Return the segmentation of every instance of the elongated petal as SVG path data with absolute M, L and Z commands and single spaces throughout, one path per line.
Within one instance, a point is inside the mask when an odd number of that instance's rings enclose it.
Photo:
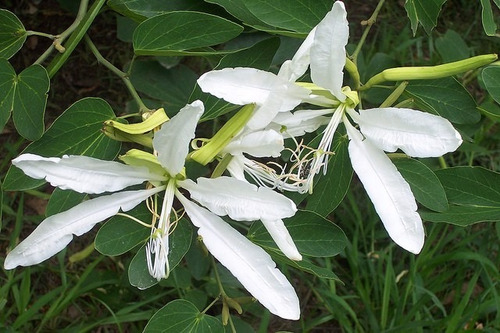
M 345 46 L 347 45 L 349 33 L 347 15 L 344 5 L 340 0 L 334 3 L 332 9 L 317 26 L 313 44 L 311 48 L 311 65 L 310 63 L 312 81 L 319 86 L 330 90 L 331 93 L 341 101 L 345 101 L 345 97 L 341 91 L 343 80 L 343 70 L 345 63 L 346 53 Z
M 227 166 L 227 170 L 233 178 L 235 178 L 242 181 L 247 181 L 245 180 L 244 167 L 244 163 L 245 157 L 242 155 L 234 155 L 236 156 L 232 156 L 231 160 Z
M 417 157 L 437 157 L 456 150 L 462 142 L 461 136 L 447 119 L 421 111 L 399 108 L 379 108 L 377 109 L 361 110 L 356 120 L 358 123 L 363 134 L 367 137 L 378 147 L 388 152 L 393 152 L 400 149 L 410 156 Z
M 251 242 L 217 216 L 191 202 L 178 192 L 177 196 L 183 205 L 193 224 L 199 228 L 198 233 L 203 239 L 204 244 L 213 256 L 232 273 L 249 292 L 264 306 L 272 313 L 285 319 L 296 320 L 300 317 L 299 301 L 294 289 L 284 275 L 276 268 L 276 264 L 264 250 Z
M 155 181 L 161 181 L 164 177 L 149 172 L 147 168 L 130 166 L 120 163 L 112 161 L 105 161 L 90 157 L 84 156 L 64 156 L 61 158 L 46 158 L 32 154 L 23 154 L 12 161 L 13 165 L 19 168 L 27 175 L 36 179 L 46 179 L 53 186 L 63 189 L 70 189 L 77 192 L 93 194 L 117 191 L 132 185 L 136 185 L 148 180 Z
M 284 148 L 284 143 L 283 136 L 275 130 L 261 130 L 253 132 L 244 133 L 231 141 L 223 150 L 225 152 L 233 155 L 245 153 L 255 157 L 278 157 Z
M 281 219 L 277 220 L 269 220 L 263 219 L 262 222 L 280 250 L 291 260 L 302 260 L 302 257 L 297 248 L 285 225 Z
M 7 255 L 4 265 L 6 269 L 12 269 L 18 266 L 27 266 L 37 264 L 51 257 L 60 251 L 73 239 L 73 235 L 79 236 L 91 230 L 95 224 L 100 222 L 114 215 L 120 210 L 127 211 L 133 208 L 150 196 L 164 189 L 164 187 L 160 187 L 149 190 L 128 191 L 100 197 L 86 201 L 64 212 L 51 216 L 46 219 L 24 240 Z
M 204 111 L 204 106 L 202 102 L 198 100 L 181 109 L 178 114 L 174 116 L 171 120 L 163 124 L 161 129 L 154 134 L 153 145 L 154 149 L 158 151 L 158 159 L 161 164 L 168 172 L 172 176 L 176 175 L 184 168 L 185 159 L 189 151 L 189 143 L 195 136 L 195 131 L 197 123 Z
M 309 95 L 309 90 L 305 88 L 300 87 L 284 78 L 271 73 L 256 69 L 238 67 L 240 68 L 227 68 L 206 73 L 198 79 L 198 83 L 203 91 L 237 105 L 243 105 L 255 103 L 257 106 L 253 116 L 247 124 L 251 129 L 259 129 L 265 127 L 274 117 L 277 113 L 291 110 L 301 103 L 301 100 L 305 98 Z
M 278 74 L 280 76 L 294 82 L 303 75 L 304 75 L 308 68 L 310 64 L 310 50 L 313 43 L 315 34 L 316 28 L 313 28 L 301 45 L 293 57 L 292 60 L 288 60 L 283 63 Z
M 296 211 L 296 206 L 291 200 L 284 196 L 265 187 L 260 187 L 229 177 L 225 176 L 211 179 L 205 178 L 198 178 L 196 183 L 190 180 L 179 182 L 180 186 L 188 190 L 192 198 L 216 214 L 222 216 L 227 215 L 234 220 L 243 221 L 250 221 L 264 219 L 271 220 L 275 220 L 293 216 Z
M 360 133 L 345 120 L 346 127 L 350 141 L 348 149 L 353 168 L 361 181 L 386 229 L 392 239 L 401 247 L 415 254 L 420 252 L 424 242 L 424 234 L 423 225 L 420 217 L 416 211 L 417 207 L 413 194 L 408 184 L 401 175 L 383 151 L 377 148 L 367 139 L 363 139 Z

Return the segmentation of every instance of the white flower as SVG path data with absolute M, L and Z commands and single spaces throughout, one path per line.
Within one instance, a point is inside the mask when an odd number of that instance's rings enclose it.
M 424 230 L 414 197 L 407 183 L 383 151 L 392 152 L 400 149 L 411 157 L 436 157 L 457 149 L 463 140 L 447 119 L 411 109 L 395 108 L 378 108 L 356 112 L 353 108 L 359 103 L 357 93 L 346 87 L 342 88 L 343 71 L 346 61 L 345 47 L 348 40 L 348 29 L 347 14 L 342 1 L 337 1 L 330 12 L 309 34 L 293 58 L 285 62 L 277 75 L 244 68 L 225 69 L 206 73 L 197 81 L 203 90 L 235 104 L 254 103 L 263 106 L 255 113 L 267 111 L 275 94 L 281 107 L 270 113 L 272 117 L 260 116 L 258 126 L 270 128 L 285 126 L 290 133 L 302 134 L 316 129 L 325 123 L 325 115 L 331 115 L 318 148 L 309 152 L 292 167 L 296 170 L 296 178 L 292 179 L 295 191 L 303 192 L 312 191 L 314 176 L 323 168 L 325 173 L 333 137 L 340 122 L 344 123 L 350 140 L 349 153 L 353 168 L 362 182 L 391 238 L 400 246 L 413 253 L 419 253 L 424 243 Z M 294 83 L 298 86 L 309 89 L 309 97 L 303 97 L 303 91 L 285 90 L 295 94 L 288 104 L 282 88 Z M 325 108 L 321 110 L 302 110 L 293 113 L 293 118 L 289 118 L 292 105 L 297 104 L 297 100 Z M 294 82 L 305 73 L 309 66 L 312 83 Z M 351 123 L 351 119 L 360 126 L 358 131 Z M 287 82 L 282 86 L 276 88 L 276 82 Z M 302 177 L 305 170 L 307 175 L 304 179 L 297 179 Z M 245 81 L 244 76 L 249 76 L 251 80 Z M 316 113 L 312 118 L 309 112 Z
M 190 141 L 194 138 L 196 125 L 204 110 L 203 104 L 198 100 L 184 108 L 155 134 L 153 145 L 158 155 L 157 160 L 152 154 L 143 165 L 154 164 L 151 168 L 128 165 L 81 156 L 66 156 L 62 158 L 46 158 L 34 155 L 22 155 L 12 162 L 31 177 L 47 180 L 54 186 L 83 193 L 100 193 L 120 190 L 126 187 L 148 181 L 157 187 L 148 190 L 128 191 L 102 196 L 86 201 L 67 211 L 47 218 L 24 240 L 8 254 L 4 264 L 6 269 L 36 264 L 47 259 L 61 250 L 70 242 L 74 234 L 78 236 L 88 231 L 97 223 L 115 214 L 120 210 L 128 211 L 149 197 L 165 190 L 163 203 L 157 225 L 152 227 L 151 237 L 147 246 L 149 274 L 158 279 L 168 276 L 169 235 L 174 196 L 181 202 L 207 248 L 242 284 L 251 294 L 273 313 L 285 319 L 298 319 L 300 314 L 298 298 L 293 288 L 267 253 L 231 227 L 218 216 L 228 215 L 231 219 L 243 221 L 262 220 L 272 235 L 283 232 L 283 226 L 275 221 L 295 215 L 296 207 L 291 200 L 267 188 L 258 188 L 254 185 L 227 177 L 212 179 L 199 178 L 196 183 L 182 176 Z M 189 200 L 179 190 L 187 189 L 192 199 L 205 206 L 208 210 Z M 274 238 L 282 242 L 284 238 L 280 235 Z M 285 248 L 291 245 L 280 245 Z

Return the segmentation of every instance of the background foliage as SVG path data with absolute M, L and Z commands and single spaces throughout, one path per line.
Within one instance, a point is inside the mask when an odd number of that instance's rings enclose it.
M 120 116 L 132 115 L 143 109 L 164 107 L 170 117 L 187 103 L 201 98 L 206 106 L 201 133 L 209 138 L 237 108 L 202 92 L 195 84 L 199 75 L 213 68 L 244 66 L 276 71 L 281 63 L 292 56 L 303 38 L 331 7 L 333 1 L 197 0 L 182 1 L 142 0 L 99 0 L 92 2 L 58 1 L 7 1 L 0 11 L 0 106 L 2 195 L 0 246 L 4 254 L 22 239 L 46 216 L 62 211 L 85 199 L 81 194 L 57 190 L 24 176 L 19 170 L 10 167 L 10 160 L 24 151 L 49 156 L 80 154 L 111 160 L 131 145 L 118 143 L 101 133 L 103 121 Z M 500 110 L 500 67 L 493 65 L 452 78 L 410 82 L 399 102 L 448 118 L 466 139 L 460 150 L 441 159 L 416 160 L 394 157 L 394 163 L 409 182 L 418 202 L 427 233 L 426 245 L 418 257 L 405 252 L 390 242 L 346 157 L 347 142 L 341 134 L 336 137 L 332 171 L 320 181 L 311 197 L 293 197 L 305 210 L 285 222 L 306 260 L 293 263 L 281 255 L 259 223 L 240 228 L 251 240 L 265 248 L 282 267 L 299 294 L 303 315 L 300 321 L 288 322 L 272 316 L 240 289 L 237 281 L 219 264 L 216 269 L 230 294 L 244 304 L 244 314 L 231 316 L 236 332 L 268 331 L 373 332 L 483 330 L 490 333 L 500 330 L 499 296 L 500 180 L 499 130 Z M 218 291 L 211 263 L 189 227 L 174 233 L 179 255 L 170 259 L 177 265 L 170 278 L 157 284 L 144 278 L 144 250 L 139 246 L 146 235 L 126 218 L 114 217 L 98 230 L 74 240 L 68 248 L 42 265 L 0 272 L 0 331 L 101 331 L 120 332 L 151 331 L 178 332 L 177 322 L 186 321 L 193 331 L 201 331 L 210 326 L 222 331 L 220 304 L 216 303 L 205 313 L 201 313 L 217 296 Z M 411 1 L 384 3 L 356 58 L 363 82 L 388 67 L 432 65 L 464 59 L 474 55 L 498 52 L 499 1 L 480 0 L 481 6 L 472 1 Z M 377 6 L 377 2 L 345 1 L 350 25 L 350 53 L 354 52 L 366 29 L 366 23 Z M 364 105 L 380 105 L 392 90 L 379 86 L 363 93 Z M 205 175 L 210 169 L 191 164 L 193 174 Z M 119 241 L 126 229 L 126 243 Z M 149 214 L 139 208 L 134 214 Z

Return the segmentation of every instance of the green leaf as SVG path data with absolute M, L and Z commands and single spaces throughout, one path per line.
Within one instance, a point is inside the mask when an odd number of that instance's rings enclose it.
M 197 76 L 195 73 L 185 66 L 177 66 L 171 69 L 167 69 L 159 64 L 157 61 L 148 60 L 146 61 L 139 61 L 135 62 L 131 73 L 131 80 L 134 86 L 140 91 L 153 98 L 160 100 L 170 118 L 174 115 L 183 107 L 188 103 L 191 94 L 196 84 Z
M 482 22 L 483 28 L 485 32 L 488 36 L 495 36 L 497 28 L 496 24 L 495 19 L 491 5 L 490 0 L 481 0 L 482 10 Z
M 243 27 L 230 21 L 214 15 L 196 12 L 172 12 L 153 17 L 141 23 L 134 32 L 133 41 L 134 50 L 136 55 L 184 55 L 183 51 L 201 48 L 222 43 L 227 41 L 237 36 L 243 31 Z
M 146 245 L 143 245 L 136 254 L 131 261 L 129 265 L 128 272 L 129 283 L 133 286 L 141 290 L 147 289 L 157 284 L 159 282 L 149 274 L 147 263 L 146 249 Z
M 177 224 L 174 231 L 170 236 L 169 242 L 170 240 L 168 259 L 170 270 L 172 270 L 177 266 L 188 251 L 191 245 L 193 229 L 189 221 L 185 219 L 181 219 Z M 155 285 L 158 281 L 150 275 L 147 267 L 146 252 L 146 246 L 143 246 L 137 253 L 132 260 L 128 269 L 129 281 L 132 285 L 140 289 L 145 289 Z M 120 245 L 114 244 L 115 245 L 106 244 L 105 247 L 110 250 L 113 246 L 121 247 L 119 252 L 125 248 Z M 122 237 L 127 237 L 125 233 Z M 115 229 L 118 234 L 120 231 Z M 148 229 L 148 234 L 151 232 Z
M 13 121 L 20 135 L 31 141 L 39 139 L 42 135 L 44 131 L 44 115 L 47 98 L 47 94 L 49 90 L 50 82 L 47 72 L 43 66 L 35 64 L 23 70 L 18 76 L 15 84 L 15 88 L 13 108 Z
M 304 0 L 300 1 L 278 0 L 271 1 L 263 0 L 246 0 L 245 5 L 251 13 L 261 21 L 271 26 L 289 30 L 304 34 L 306 34 L 323 19 L 327 12 L 332 8 L 333 0 Z
M 432 29 L 436 26 L 438 17 L 442 7 L 446 0 L 406 0 L 405 5 L 406 10 L 411 23 L 413 34 L 415 37 L 419 22 L 423 26 L 427 34 L 430 35 Z
M 68 190 L 63 190 L 56 188 L 51 195 L 48 204 L 46 208 L 46 216 L 50 216 L 67 210 L 73 207 L 82 202 L 86 195 L 85 193 L 79 193 L 74 191 Z
M 27 68 L 17 75 L 11 65 L 5 59 L 0 59 L 0 97 L 2 102 L 0 102 L 0 128 L 2 128 L 8 120 L 12 111 L 13 119 L 17 129 L 22 136 L 32 141 L 40 138 L 44 130 L 44 114 L 50 82 L 45 68 L 39 65 L 33 65 Z
M 500 105 L 496 103 L 492 100 L 488 100 L 484 102 L 477 108 L 482 112 L 482 113 L 491 119 L 497 122 L 500 122 Z
M 95 239 L 95 247 L 101 254 L 109 256 L 117 256 L 129 251 L 138 245 L 147 241 L 151 233 L 151 229 L 144 226 L 124 216 L 114 216 L 105 223 L 99 230 Z M 145 223 L 151 223 L 151 212 L 147 209 L 146 205 L 141 205 L 126 213 Z
M 434 80 L 419 80 L 410 82 L 406 89 L 404 94 L 409 97 L 414 99 L 415 103 L 420 109 L 443 117 L 456 124 L 470 124 L 478 122 L 481 116 L 479 112 L 476 108 L 476 103 L 468 91 L 454 78 L 443 78 Z
M 307 199 L 306 209 L 325 217 L 333 211 L 341 202 L 345 196 L 349 188 L 353 173 L 348 152 L 348 140 L 347 136 L 337 135 L 332 144 L 332 151 L 334 154 L 329 158 L 328 165 L 327 174 L 319 178 L 319 181 L 315 184 L 313 192 Z
M 71 105 L 64 113 L 55 120 L 53 124 L 40 139 L 27 146 L 22 153 L 32 153 L 47 157 L 60 156 L 65 154 L 72 155 L 84 155 L 106 160 L 111 160 L 115 158 L 119 151 L 121 146 L 119 142 L 113 140 L 104 135 L 101 130 L 104 121 L 115 118 L 114 113 L 108 103 L 99 98 L 84 98 Z M 35 180 L 28 177 L 19 169 L 14 167 L 10 167 L 4 180 L 4 190 L 15 191 L 30 189 L 37 187 L 44 183 L 44 180 Z
M 17 17 L 16 15 L 9 11 L 4 9 L 0 9 L 0 58 L 4 58 L 8 59 L 18 52 L 24 43 L 27 37 L 27 33 L 21 21 Z
M 487 90 L 492 97 L 496 102 L 500 104 L 500 66 L 489 66 L 484 68 L 481 74 L 484 84 Z
M 445 188 L 449 202 L 455 204 L 482 207 L 495 207 L 500 209 L 500 174 L 481 167 L 454 167 L 436 171 L 436 174 Z
M 156 312 L 151 318 L 144 329 L 143 333 L 171 333 L 188 332 L 193 333 L 224 332 L 224 328 L 219 319 L 200 312 L 195 305 L 186 300 L 180 299 L 172 301 Z
M 272 37 L 261 41 L 248 48 L 227 55 L 223 57 L 215 69 L 219 69 L 231 67 L 249 67 L 264 70 L 268 70 L 272 62 L 274 56 L 280 45 L 280 39 L 277 37 Z
M 434 222 L 442 222 L 465 226 L 475 223 L 489 221 L 500 221 L 500 174 L 480 167 L 454 167 L 436 171 L 436 174 L 445 188 L 449 202 L 453 204 L 448 210 L 442 213 L 434 213 L 426 211 L 421 211 L 420 214 L 426 220 Z
M 468 58 L 470 55 L 470 51 L 467 45 L 460 35 L 456 32 L 450 29 L 441 37 L 437 38 L 435 42 L 436 48 L 441 56 L 444 63 L 452 62 Z
M 108 0 L 107 5 L 118 13 L 138 21 L 143 21 L 148 18 L 166 13 L 171 11 L 188 10 L 202 10 L 204 7 L 202 2 L 195 0 L 171 0 L 167 1 L 163 0 Z
M 15 84 L 14 83 L 17 77 L 14 69 L 6 59 L 0 59 L 0 133 L 3 128 L 7 122 L 10 117 L 11 112 L 13 108 L 15 88 Z
M 448 211 L 442 213 L 430 212 L 432 211 L 419 210 L 420 215 L 425 221 L 447 223 L 465 227 L 475 223 L 486 222 L 500 222 L 500 208 L 496 207 L 476 207 L 452 205 Z
M 330 221 L 313 212 L 300 210 L 292 217 L 284 220 L 286 226 L 300 253 L 307 256 L 320 257 L 331 257 L 336 255 L 344 249 L 347 240 L 345 234 L 340 228 Z M 260 221 L 252 224 L 247 237 L 253 242 L 261 246 L 270 250 L 279 251 L 271 237 Z
M 204 0 L 210 3 L 216 4 L 222 7 L 229 13 L 236 18 L 241 21 L 248 25 L 256 27 L 261 26 L 267 28 L 272 29 L 272 27 L 268 26 L 260 20 L 249 10 L 245 4 L 248 0 Z
M 414 195 L 417 201 L 429 209 L 439 212 L 446 211 L 448 208 L 448 202 L 444 188 L 435 173 L 424 164 L 417 160 L 409 158 L 395 158 L 392 161 L 409 184 Z

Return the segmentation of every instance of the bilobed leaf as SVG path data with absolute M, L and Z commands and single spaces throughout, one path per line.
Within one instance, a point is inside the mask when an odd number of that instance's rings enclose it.
M 271 1 L 263 0 L 246 0 L 245 5 L 252 14 L 260 20 L 271 26 L 306 34 L 315 27 L 332 7 L 334 1 L 330 0 L 304 0 L 300 1 L 278 0 Z
M 46 157 L 59 157 L 65 154 L 72 155 L 84 155 L 94 157 L 105 160 L 111 160 L 115 158 L 118 153 L 121 146 L 120 143 L 109 138 L 102 133 L 102 126 L 104 121 L 115 118 L 114 113 L 108 103 L 99 98 L 84 98 L 71 106 L 60 116 L 55 120 L 53 124 L 44 134 L 40 139 L 27 146 L 23 153 L 34 153 Z M 42 180 L 35 180 L 25 176 L 23 172 L 17 168 L 11 167 L 8 171 L 3 184 L 4 190 L 14 191 L 30 189 L 39 186 L 45 182 Z
M 448 209 L 448 203 L 445 191 L 438 178 L 431 169 L 417 160 L 409 158 L 399 158 L 395 159 L 392 159 L 392 161 L 409 184 L 412 191 L 417 201 L 429 209 L 440 212 L 444 211 Z
M 19 134 L 30 140 L 36 140 L 43 134 L 44 128 L 44 114 L 48 91 L 50 82 L 45 68 L 39 65 L 33 65 L 27 68 L 17 75 L 11 65 L 5 59 L 0 59 L 0 130 L 8 120 L 12 111 L 13 119 Z
M 147 289 L 157 284 L 158 282 L 155 278 L 151 276 L 148 270 L 147 260 L 146 253 L 146 244 L 139 249 L 139 250 L 133 258 L 130 263 L 128 269 L 128 273 L 129 283 L 133 286 L 141 290 Z
M 205 0 L 210 3 L 216 4 L 223 7 L 226 11 L 236 18 L 248 25 L 253 26 L 266 26 L 266 24 L 260 20 L 249 10 L 245 4 L 248 0 Z M 268 26 L 265 28 L 273 28 Z
M 313 193 L 307 197 L 307 204 L 306 209 L 313 211 L 318 214 L 325 217 L 333 211 L 340 204 L 347 192 L 352 178 L 353 173 L 347 149 L 348 145 L 348 140 L 346 136 L 337 135 L 332 144 L 332 148 L 333 155 L 329 157 L 327 175 L 318 175 L 319 181 L 317 181 L 314 187 Z
M 484 69 L 481 74 L 485 86 L 487 90 L 492 97 L 496 102 L 500 104 L 500 66 L 489 66 Z
M 488 36 L 494 36 L 496 32 L 497 28 L 497 27 L 490 0 L 481 0 L 482 10 L 482 22 L 483 28 L 485 32 Z
M 500 122 L 500 105 L 496 103 L 492 100 L 488 100 L 479 105 L 478 109 L 485 115 L 495 121 Z
M 141 23 L 134 32 L 133 41 L 134 50 L 137 55 L 179 55 L 186 54 L 181 51 L 197 49 L 222 43 L 227 41 L 237 36 L 243 31 L 243 27 L 226 19 L 213 15 L 204 13 L 177 11 L 153 17 Z
M 432 30 L 437 24 L 437 19 L 441 10 L 442 6 L 447 0 L 406 0 L 405 4 L 405 8 L 407 12 L 408 16 L 410 20 L 413 33 L 415 36 L 418 26 L 419 22 L 424 28 L 427 34 L 430 34 Z
M 434 80 L 420 80 L 412 81 L 407 87 L 404 94 L 414 99 L 415 102 L 419 109 L 441 116 L 456 124 L 471 124 L 480 121 L 480 114 L 476 107 L 476 103 L 468 91 L 454 78 L 443 78 Z
M 42 135 L 44 130 L 44 117 L 45 109 L 50 82 L 47 72 L 43 66 L 35 64 L 23 70 L 18 76 L 15 84 L 15 88 L 13 110 L 13 117 L 14 123 L 20 135 L 32 141 L 39 139 Z
M 4 58 L 8 59 L 18 52 L 24 43 L 27 37 L 26 31 L 21 21 L 17 17 L 16 15 L 9 11 L 4 9 L 0 9 L 0 58 Z
M 328 220 L 313 212 L 307 211 L 299 211 L 292 217 L 284 220 L 285 225 L 301 254 L 306 256 L 321 257 L 329 257 L 334 256 L 343 250 L 346 244 L 346 236 L 340 228 Z M 248 233 L 248 238 L 257 244 L 267 249 L 280 252 L 274 242 L 261 222 L 260 221 L 253 224 Z
M 7 122 L 10 117 L 11 112 L 13 108 L 13 104 L 15 89 L 15 85 L 16 75 L 15 71 L 8 61 L 4 59 L 0 59 L 0 132 Z
M 188 301 L 181 299 L 173 300 L 156 312 L 151 318 L 144 329 L 143 333 L 171 333 L 188 332 L 195 333 L 224 332 L 224 328 L 220 320 L 216 318 L 200 312 L 195 305 Z

